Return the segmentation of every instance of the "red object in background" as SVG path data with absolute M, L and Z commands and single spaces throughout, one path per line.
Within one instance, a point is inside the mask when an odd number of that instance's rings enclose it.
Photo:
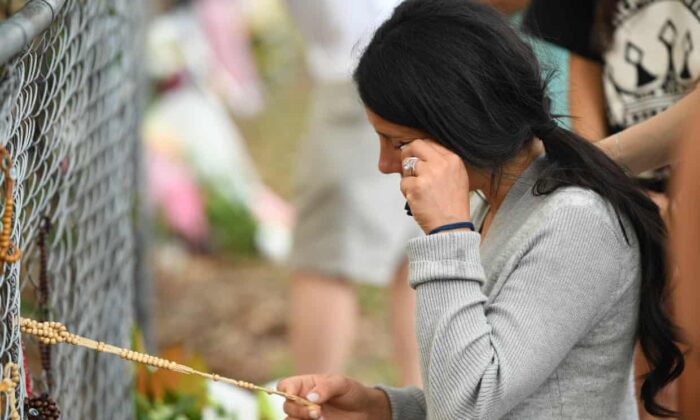
M 180 71 L 165 79 L 157 83 L 156 89 L 158 93 L 164 93 L 169 91 L 174 90 L 183 85 L 186 76 L 184 71 Z
M 31 387 L 31 381 L 27 364 L 27 359 L 25 355 L 26 353 L 26 349 L 25 344 L 23 339 L 21 339 L 22 350 L 23 358 L 23 365 L 25 377 L 26 393 L 29 398 L 33 397 L 32 396 Z

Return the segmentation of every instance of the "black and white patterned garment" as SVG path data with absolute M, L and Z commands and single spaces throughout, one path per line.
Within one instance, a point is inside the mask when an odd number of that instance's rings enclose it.
M 581 56 L 601 63 L 604 71 L 603 81 L 609 131 L 610 135 L 643 121 L 663 111 L 678 101 L 694 87 L 700 77 L 700 0 L 619 0 L 613 5 L 612 38 L 603 52 L 596 44 L 601 36 L 603 25 L 596 17 L 612 0 L 532 0 L 523 20 L 524 31 L 565 48 Z M 643 174 L 639 180 L 646 188 L 661 192 L 666 190 L 669 168 Z
M 645 120 L 664 110 L 679 100 L 694 87 L 700 73 L 700 0 L 687 1 L 671 0 L 629 0 L 619 2 L 614 24 L 615 30 L 612 45 L 603 55 L 605 70 L 604 86 L 608 107 L 609 122 L 612 129 L 618 130 Z
M 604 0 L 533 0 L 525 16 L 523 24 L 526 31 L 550 41 L 584 57 L 598 61 L 604 66 L 604 85 L 610 131 L 616 132 L 652 117 L 675 103 L 693 88 L 700 75 L 700 0 L 618 0 L 614 14 L 612 42 L 603 53 L 594 49 L 597 26 L 595 17 Z

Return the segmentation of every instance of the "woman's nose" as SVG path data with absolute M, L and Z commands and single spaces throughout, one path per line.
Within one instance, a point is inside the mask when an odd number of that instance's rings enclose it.
M 385 144 L 386 142 L 381 142 L 379 159 L 378 166 L 379 171 L 385 174 L 397 173 L 401 173 L 401 152 L 395 149 L 389 144 Z

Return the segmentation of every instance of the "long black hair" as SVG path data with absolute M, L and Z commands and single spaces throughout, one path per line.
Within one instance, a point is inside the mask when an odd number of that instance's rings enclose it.
M 563 186 L 577 186 L 595 191 L 613 205 L 626 238 L 627 234 L 621 221 L 624 216 L 630 223 L 639 242 L 642 275 L 638 324 L 638 335 L 641 347 L 650 365 L 650 372 L 645 376 L 641 394 L 646 410 L 654 415 L 671 416 L 676 414 L 655 401 L 658 391 L 681 374 L 684 366 L 683 356 L 678 346 L 678 333 L 667 313 L 667 266 L 665 260 L 666 229 L 657 207 L 622 169 L 591 143 L 556 124 L 550 112 L 546 86 L 536 57 L 530 47 L 500 14 L 488 6 L 470 0 L 407 0 L 397 7 L 390 19 L 380 26 L 361 57 L 354 76 L 362 100 L 367 107 L 386 120 L 425 131 L 472 166 L 497 172 L 537 137 L 544 144 L 548 165 L 533 188 L 533 194 L 548 194 Z

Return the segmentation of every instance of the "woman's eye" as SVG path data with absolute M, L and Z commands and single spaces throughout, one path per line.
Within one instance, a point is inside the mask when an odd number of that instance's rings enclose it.
M 403 143 L 398 143 L 394 145 L 394 149 L 396 150 L 400 150 L 402 147 L 407 145 L 411 142 L 401 142 Z

